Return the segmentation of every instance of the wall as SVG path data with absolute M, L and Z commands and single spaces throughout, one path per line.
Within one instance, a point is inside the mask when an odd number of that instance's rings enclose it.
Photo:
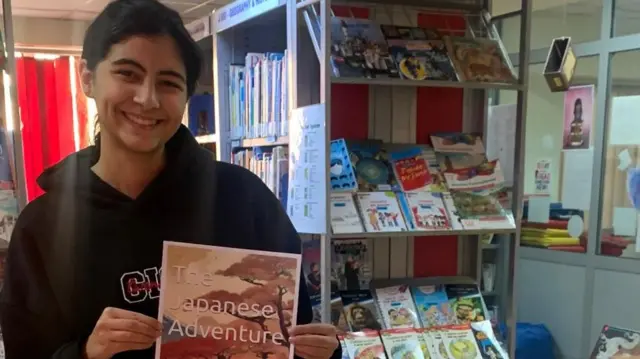
M 84 34 L 90 23 L 88 21 L 56 19 L 25 17 L 21 17 L 13 16 L 14 39 L 15 43 L 22 44 L 56 46 L 82 46 Z
M 640 275 L 626 269 L 628 265 L 637 267 L 637 262 L 626 259 L 600 256 L 592 252 L 597 248 L 589 248 L 592 253 L 584 254 L 564 253 L 521 247 L 517 273 L 518 321 L 544 323 L 552 332 L 561 358 L 584 359 L 596 343 L 599 332 L 604 324 L 639 329 L 640 314 L 627 303 L 629 299 L 637 297 Z M 563 111 L 563 93 L 550 93 L 542 74 L 542 62 L 530 65 L 530 72 L 526 132 L 525 171 L 525 193 L 533 193 L 533 170 L 538 159 L 550 158 L 552 162 L 552 176 L 551 189 L 552 201 L 560 198 L 561 146 Z M 531 38 L 532 58 L 543 59 L 553 38 L 561 36 L 571 36 L 574 44 L 589 43 L 589 48 L 601 49 L 600 34 L 602 11 L 593 14 L 571 15 L 559 9 L 552 11 L 548 9 L 533 13 Z M 640 89 L 640 51 L 626 53 L 622 56 L 613 55 L 615 60 L 610 72 L 615 91 L 621 86 Z M 597 81 L 599 57 L 579 58 L 574 84 L 596 84 L 596 96 L 599 89 Z M 512 53 L 518 53 L 520 19 L 516 17 L 502 21 L 501 28 L 506 48 Z M 627 34 L 640 32 L 638 21 L 618 20 L 616 24 L 617 32 Z M 500 91 L 499 103 L 515 103 L 515 93 Z M 593 121 L 603 121 L 597 117 Z

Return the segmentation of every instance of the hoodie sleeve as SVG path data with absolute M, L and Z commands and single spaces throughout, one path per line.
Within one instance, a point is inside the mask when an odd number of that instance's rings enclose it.
M 46 327 L 43 323 L 61 322 L 57 317 L 57 310 L 51 310 L 51 303 L 55 303 L 49 287 L 40 253 L 33 239 L 28 235 L 19 218 L 12 235 L 6 261 L 4 282 L 0 296 L 0 323 L 5 350 L 5 359 L 83 359 L 83 339 L 67 341 L 62 337 L 64 330 Z
M 283 206 L 271 191 L 260 180 L 260 185 L 263 189 L 265 201 L 268 205 L 262 207 L 261 213 L 258 217 L 258 233 L 268 234 L 267 243 L 273 243 L 273 248 L 267 249 L 269 250 L 300 254 L 302 250 L 301 240 L 294 226 L 290 220 Z M 308 292 L 304 275 L 301 270 L 298 296 L 297 325 L 310 324 L 313 319 L 313 313 L 311 301 Z M 342 357 L 342 353 L 340 344 L 331 358 L 338 359 Z M 297 355 L 295 359 L 300 359 Z

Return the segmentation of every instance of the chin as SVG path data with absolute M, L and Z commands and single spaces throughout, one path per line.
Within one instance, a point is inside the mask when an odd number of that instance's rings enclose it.
M 125 148 L 133 152 L 143 154 L 148 153 L 152 153 L 156 152 L 160 150 L 164 147 L 164 141 L 158 138 L 154 137 L 147 137 L 133 136 L 129 134 L 124 134 L 120 136 L 121 142 Z

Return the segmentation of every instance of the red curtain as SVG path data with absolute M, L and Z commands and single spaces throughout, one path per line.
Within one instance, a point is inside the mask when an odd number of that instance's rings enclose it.
M 77 121 L 77 127 L 86 129 L 86 102 L 81 110 L 76 102 L 76 112 L 74 120 L 74 93 L 81 92 L 76 81 L 73 85 L 79 91 L 71 90 L 71 71 L 77 71 L 70 68 L 70 57 L 60 57 L 54 60 L 25 57 L 16 58 L 17 66 L 17 84 L 20 115 L 22 126 L 22 134 L 27 200 L 31 201 L 43 193 L 42 189 L 37 185 L 36 180 L 43 170 L 55 164 L 68 155 L 74 152 L 76 148 L 76 143 L 74 131 L 74 121 Z

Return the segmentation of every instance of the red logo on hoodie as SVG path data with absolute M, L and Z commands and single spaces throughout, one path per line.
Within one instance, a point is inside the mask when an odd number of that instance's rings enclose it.
M 138 303 L 148 300 L 158 299 L 160 295 L 160 283 L 161 271 L 158 267 L 153 267 L 142 270 L 124 273 L 121 277 L 121 287 L 124 300 L 131 304 Z

